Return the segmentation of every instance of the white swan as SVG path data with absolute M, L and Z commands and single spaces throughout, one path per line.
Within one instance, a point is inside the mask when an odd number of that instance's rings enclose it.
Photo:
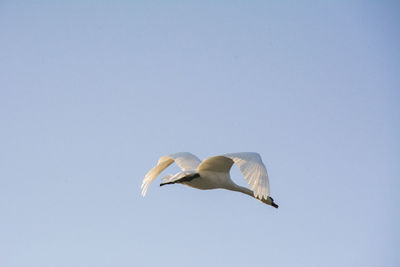
M 202 162 L 193 154 L 186 152 L 182 152 L 164 156 L 159 159 L 158 164 L 147 173 L 142 183 L 142 196 L 145 196 L 149 186 L 161 172 L 174 162 L 183 170 L 174 175 L 168 175 L 163 178 L 160 186 L 171 184 L 180 183 L 195 188 L 204 190 L 220 188 L 244 193 L 257 199 L 264 203 L 277 208 L 279 207 L 269 195 L 269 183 L 267 171 L 258 153 L 250 152 L 226 154 L 207 158 Z M 229 172 L 234 162 L 237 165 L 250 187 L 250 189 L 237 185 L 231 180 Z

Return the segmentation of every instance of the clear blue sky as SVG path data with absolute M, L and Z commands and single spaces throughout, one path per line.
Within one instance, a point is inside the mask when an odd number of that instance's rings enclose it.
M 236 1 L 101 1 L 0 1 L 0 267 L 218 266 L 363 266 L 400 266 L 399 174 L 400 144 L 399 140 L 400 52 L 400 1 Z M 151 186 L 145 199 L 139 195 L 142 178 L 163 154 L 188 150 L 202 158 L 228 152 L 255 151 L 262 155 L 270 175 L 271 194 L 281 208 L 273 209 L 245 195 L 221 190 L 201 191 L 178 185 L 160 188 L 157 182 Z M 243 180 L 235 168 L 234 179 L 243 184 Z

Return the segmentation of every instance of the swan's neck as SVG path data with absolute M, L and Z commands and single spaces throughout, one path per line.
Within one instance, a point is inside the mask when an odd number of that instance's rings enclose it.
M 230 190 L 240 192 L 248 195 L 254 198 L 254 192 L 249 189 L 245 187 L 240 186 L 236 184 L 234 184 L 228 188 L 226 189 Z
M 258 199 L 255 197 L 253 191 L 245 187 L 240 186 L 234 183 L 233 183 L 228 187 L 226 187 L 226 189 L 243 193 L 248 195 L 252 197 Z M 270 205 L 276 208 L 278 208 L 278 205 L 275 203 L 274 202 L 272 198 L 268 196 L 265 200 L 264 198 L 258 200 L 264 203 L 265 204 Z

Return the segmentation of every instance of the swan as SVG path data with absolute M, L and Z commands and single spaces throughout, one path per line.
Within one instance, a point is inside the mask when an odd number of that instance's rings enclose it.
M 273 198 L 269 196 L 269 183 L 267 171 L 259 154 L 254 152 L 231 153 L 227 154 L 210 157 L 201 162 L 199 158 L 188 152 L 181 152 L 163 156 L 159 159 L 158 164 L 154 167 L 146 174 L 141 186 L 141 193 L 144 198 L 151 183 L 156 179 L 158 175 L 174 162 L 183 170 L 173 175 L 167 175 L 163 177 L 160 186 L 180 183 L 187 186 L 203 190 L 214 189 L 220 188 L 243 193 L 248 195 L 266 204 L 278 209 L 278 205 L 274 202 Z M 233 164 L 236 164 L 248 184 L 250 189 L 238 185 L 231 180 L 229 172 Z

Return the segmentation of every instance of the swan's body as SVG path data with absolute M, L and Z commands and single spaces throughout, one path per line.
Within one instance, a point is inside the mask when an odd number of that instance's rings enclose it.
M 163 178 L 160 186 L 171 184 L 180 183 L 195 188 L 203 190 L 214 189 L 220 188 L 244 193 L 257 199 L 264 203 L 272 206 L 278 208 L 271 197 L 269 197 L 269 183 L 267 171 L 258 153 L 249 152 L 241 153 L 234 153 L 211 157 L 206 159 L 202 162 L 193 154 L 186 152 L 182 152 L 160 157 L 158 164 L 147 173 L 142 184 L 142 195 L 145 196 L 148 188 L 152 181 L 154 181 L 161 172 L 174 162 L 183 170 L 174 175 L 168 175 Z M 237 164 L 240 170 L 250 187 L 250 189 L 237 185 L 231 180 L 229 172 L 234 163 Z

